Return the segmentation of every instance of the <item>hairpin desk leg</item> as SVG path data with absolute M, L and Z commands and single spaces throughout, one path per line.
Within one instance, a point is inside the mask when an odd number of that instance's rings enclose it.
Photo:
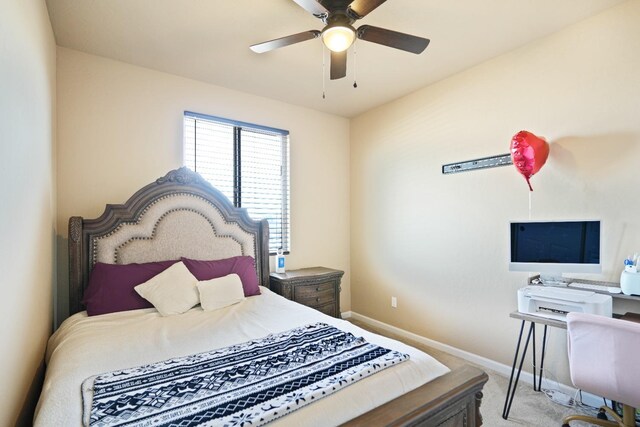
M 536 368 L 537 370 L 536 361 L 536 349 L 535 328 L 535 322 L 531 322 L 531 328 L 533 329 L 532 338 L 532 368 L 533 384 L 533 388 L 535 392 L 536 390 Z
M 545 324 L 543 329 L 542 348 L 540 361 L 539 378 L 538 384 L 537 386 L 537 390 L 536 390 L 535 377 L 534 378 L 534 391 L 538 391 L 538 392 L 541 391 L 541 386 L 543 374 L 543 367 L 545 355 L 547 330 L 548 326 L 548 325 Z M 535 371 L 535 362 L 534 364 L 534 373 Z
M 517 385 L 530 340 L 533 336 L 533 387 L 534 391 L 541 391 L 542 382 L 544 370 L 544 360 L 546 353 L 546 342 L 548 330 L 548 326 L 550 326 L 566 330 L 566 321 L 562 320 L 543 317 L 517 312 L 511 312 L 510 317 L 522 321 L 515 354 L 504 407 L 502 417 L 506 420 L 509 414 L 514 397 Z M 537 366 L 536 356 L 535 327 L 536 323 L 540 323 L 544 326 L 540 359 L 540 365 Z M 516 367 L 521 345 L 525 322 L 530 322 L 530 327 L 518 367 L 516 373 Z M 538 377 L 536 381 L 536 374 Z
M 508 417 L 515 393 L 524 361 L 527 351 L 528 345 L 534 332 L 534 324 L 532 321 L 531 323 L 518 368 L 514 382 L 513 379 L 514 375 L 522 338 L 522 334 L 525 326 L 525 320 L 522 320 L 519 336 L 513 363 L 512 370 L 505 400 L 502 417 L 506 420 Z

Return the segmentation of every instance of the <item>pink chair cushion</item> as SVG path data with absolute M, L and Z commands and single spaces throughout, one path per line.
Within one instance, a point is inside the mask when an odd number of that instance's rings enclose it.
M 568 349 L 571 378 L 574 385 L 583 390 L 636 408 L 640 407 L 640 323 L 581 313 L 573 313 L 567 314 L 568 344 Z

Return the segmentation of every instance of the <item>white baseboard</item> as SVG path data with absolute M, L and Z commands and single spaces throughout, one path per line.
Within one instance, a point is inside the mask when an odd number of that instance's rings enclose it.
M 342 313 L 342 319 L 347 319 L 351 318 L 381 329 L 445 352 L 495 372 L 507 378 L 510 377 L 512 367 L 484 357 L 416 334 L 360 314 L 352 311 Z M 597 407 L 601 406 L 603 402 L 602 398 L 592 394 L 582 391 L 582 403 L 590 406 Z M 559 391 L 573 397 L 576 395 L 577 390 L 570 386 L 561 383 L 557 383 L 557 387 Z M 522 370 L 519 381 L 523 381 L 529 384 L 533 385 L 533 374 Z

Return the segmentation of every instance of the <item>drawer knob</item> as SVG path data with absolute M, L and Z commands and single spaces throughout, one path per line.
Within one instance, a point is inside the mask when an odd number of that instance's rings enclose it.
M 316 302 L 319 302 L 320 300 L 320 298 L 316 298 Z

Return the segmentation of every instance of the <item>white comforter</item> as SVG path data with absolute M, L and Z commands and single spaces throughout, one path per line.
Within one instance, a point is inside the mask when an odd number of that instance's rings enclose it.
M 199 306 L 181 315 L 161 317 L 155 309 L 146 309 L 89 317 L 84 312 L 73 315 L 63 323 L 49 341 L 46 358 L 47 370 L 44 386 L 35 415 L 35 426 L 81 426 L 82 413 L 81 382 L 89 376 L 228 346 L 303 325 L 321 321 L 363 337 L 369 342 L 409 354 L 410 360 L 371 376 L 274 422 L 272 426 L 323 426 L 340 424 L 446 373 L 449 369 L 425 353 L 399 342 L 368 332 L 345 321 L 333 318 L 285 299 L 265 288 L 261 288 L 262 295 L 248 298 L 239 304 L 213 312 L 204 312 Z

